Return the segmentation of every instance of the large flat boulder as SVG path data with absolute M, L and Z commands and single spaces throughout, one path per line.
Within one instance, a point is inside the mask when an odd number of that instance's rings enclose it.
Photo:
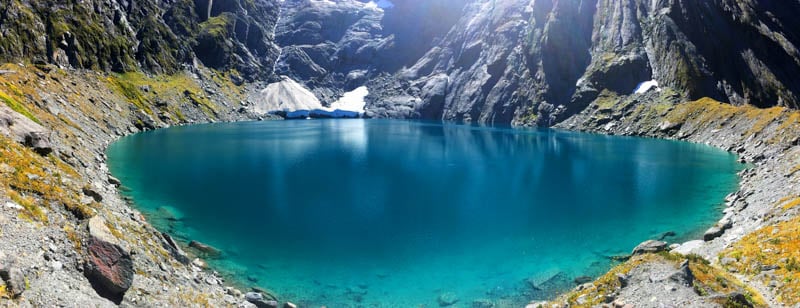
M 120 302 L 125 293 L 132 285 L 134 274 L 133 264 L 130 253 L 114 235 L 110 231 L 106 225 L 106 221 L 98 215 L 89 220 L 88 228 L 89 232 L 89 237 L 87 249 L 87 266 L 85 274 L 99 295 L 116 302 Z
M 12 139 L 29 147 L 41 155 L 47 155 L 53 151 L 48 132 L 45 128 L 27 117 L 15 111 L 4 104 L 0 103 L 0 134 L 6 135 Z
M 652 240 L 648 240 L 635 247 L 632 253 L 634 255 L 650 253 L 655 253 L 663 251 L 667 249 L 667 243 L 660 241 Z

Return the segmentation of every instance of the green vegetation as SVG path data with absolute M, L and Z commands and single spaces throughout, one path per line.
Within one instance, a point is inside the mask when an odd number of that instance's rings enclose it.
M 41 122 L 22 104 L 15 99 L 4 92 L 0 91 L 0 98 L 8 107 L 35 122 L 41 125 Z
M 80 203 L 80 190 L 76 187 L 67 186 L 61 182 L 63 177 L 77 178 L 77 173 L 71 168 L 53 156 L 43 157 L 35 153 L 31 150 L 4 136 L 0 136 L 0 166 L 4 169 L 0 173 L 0 189 L 6 192 L 12 200 L 24 208 L 21 214 L 27 218 L 45 223 L 49 222 L 43 205 L 52 203 L 60 204 L 80 218 L 92 217 L 94 210 L 89 206 Z

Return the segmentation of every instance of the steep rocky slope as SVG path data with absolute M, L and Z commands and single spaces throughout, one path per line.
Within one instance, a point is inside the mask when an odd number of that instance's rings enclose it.
M 271 75 L 278 48 L 274 43 L 273 30 L 278 14 L 277 0 L 240 1 L 186 0 L 165 1 L 159 0 L 135 1 L 102 0 L 78 1 L 3 0 L 0 4 L 0 59 L 7 61 L 29 60 L 35 63 L 53 63 L 62 67 L 85 68 L 122 72 L 143 69 L 158 73 L 175 73 L 198 60 L 207 66 L 220 69 L 235 69 L 248 78 L 264 78 Z
M 674 1 L 606 0 L 565 1 L 537 0 L 533 1 L 473 1 L 466 8 L 462 17 L 440 44 L 433 48 L 413 66 L 395 75 L 395 85 L 378 85 L 383 91 L 374 90 L 372 109 L 375 116 L 425 117 L 473 122 L 553 125 L 580 111 L 605 91 L 617 95 L 630 95 L 640 82 L 656 80 L 662 88 L 672 88 L 685 99 L 709 97 L 739 105 L 747 103 L 762 107 L 775 106 L 797 107 L 800 85 L 795 77 L 800 70 L 800 59 L 797 48 L 799 27 L 791 16 L 800 12 L 800 3 L 793 1 L 774 2 L 768 1 Z M 415 104 L 394 105 L 391 96 L 410 96 L 419 99 Z
M 432 46 L 435 40 L 446 33 L 459 17 L 466 0 L 413 1 L 403 0 L 390 2 L 390 6 L 382 7 L 372 1 L 343 0 L 339 1 L 288 0 L 281 3 L 281 13 L 276 32 L 277 43 L 281 46 L 281 55 L 278 60 L 276 74 L 288 76 L 297 81 L 302 82 L 314 92 L 324 104 L 330 104 L 345 92 L 363 85 L 375 77 L 396 72 L 404 66 L 410 66 Z

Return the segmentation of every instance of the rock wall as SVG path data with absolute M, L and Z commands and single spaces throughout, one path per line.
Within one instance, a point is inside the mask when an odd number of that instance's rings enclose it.
M 800 3 L 793 1 L 780 2 L 720 0 L 699 2 L 693 1 L 593 0 L 577 1 L 527 0 L 470 1 L 462 17 L 441 42 L 410 67 L 395 74 L 389 86 L 384 79 L 373 93 L 371 107 L 373 116 L 386 117 L 436 118 L 469 122 L 553 125 L 582 110 L 605 91 L 618 95 L 630 95 L 639 83 L 651 80 L 676 91 L 685 99 L 708 97 L 738 105 L 747 103 L 761 107 L 778 106 L 798 108 L 800 85 L 794 76 L 800 71 L 800 57 L 796 47 L 800 42 L 797 21 L 789 16 L 800 13 Z M 413 97 L 417 102 L 396 104 L 400 97 Z
M 63 67 L 82 68 L 122 72 L 143 69 L 157 73 L 175 73 L 192 64 L 196 57 L 207 66 L 225 70 L 234 69 L 249 79 L 269 77 L 279 49 L 274 43 L 273 30 L 278 14 L 277 0 L 241 0 L 226 1 L 158 0 L 130 1 L 118 0 L 61 1 L 23 0 L 3 0 L 0 6 L 0 57 L 4 62 L 28 60 L 35 63 L 52 63 Z

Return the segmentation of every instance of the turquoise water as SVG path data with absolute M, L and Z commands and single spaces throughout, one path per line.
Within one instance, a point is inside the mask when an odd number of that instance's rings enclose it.
M 438 307 L 439 295 L 450 293 L 465 307 L 482 298 L 501 307 L 516 306 L 574 287 L 574 277 L 599 275 L 614 265 L 608 257 L 628 253 L 636 244 L 669 231 L 677 233 L 667 241 L 693 239 L 721 216 L 723 196 L 737 188 L 736 172 L 742 168 L 731 154 L 706 146 L 680 142 L 545 130 L 521 130 L 386 120 L 304 120 L 203 125 L 165 129 L 133 135 L 111 145 L 108 152 L 110 170 L 130 189 L 127 193 L 156 226 L 183 241 L 198 240 L 223 250 L 222 256 L 207 261 L 239 279 L 241 284 L 268 288 L 280 297 L 306 306 L 351 307 Z

